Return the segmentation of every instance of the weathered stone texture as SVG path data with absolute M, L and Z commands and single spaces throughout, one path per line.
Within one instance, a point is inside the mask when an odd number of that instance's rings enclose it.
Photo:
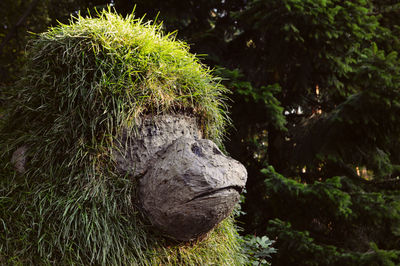
M 139 118 L 136 121 L 135 125 L 131 128 L 126 128 L 122 135 L 120 143 L 117 144 L 119 151 L 115 151 L 115 159 L 118 171 L 131 174 L 132 176 L 142 175 L 147 168 L 147 164 L 150 159 L 154 158 L 155 154 L 180 137 L 187 136 L 197 139 L 202 137 L 201 133 L 197 126 L 197 122 L 195 117 L 179 115 L 160 115 L 158 116 L 151 116 Z
M 230 214 L 239 199 L 239 194 L 244 187 L 246 180 L 246 170 L 240 163 L 222 154 L 212 141 L 203 139 L 199 140 L 183 137 L 178 139 L 160 154 L 140 181 L 140 200 L 145 211 L 153 225 L 172 238 L 185 241 L 194 239 L 208 232 Z
M 202 137 L 195 118 L 181 115 L 165 115 L 153 117 L 144 118 L 137 122 L 135 127 L 124 132 L 119 146 L 120 150 L 116 157 L 118 171 L 131 174 L 135 178 L 140 178 L 139 187 L 139 199 L 141 206 L 152 224 L 166 235 L 175 239 L 185 241 L 192 240 L 208 232 L 229 215 L 239 200 L 239 193 L 244 188 L 247 176 L 247 172 L 243 165 L 229 157 L 225 156 L 212 141 L 200 138 Z
M 26 158 L 26 153 L 28 149 L 28 147 L 24 145 L 23 145 L 13 152 L 11 159 L 11 162 L 17 172 L 21 174 L 25 172 Z

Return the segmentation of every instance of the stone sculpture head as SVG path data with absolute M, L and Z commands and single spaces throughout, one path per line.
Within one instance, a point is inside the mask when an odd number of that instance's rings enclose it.
M 8 194 L 19 198 L 11 201 L 17 211 L 19 206 L 31 206 L 22 213 L 3 219 L 10 224 L 24 224 L 18 219 L 28 212 L 33 224 L 31 239 L 41 239 L 33 249 L 53 262 L 68 255 L 78 263 L 117 264 L 169 264 L 172 257 L 181 259 L 175 263 L 199 262 L 196 252 L 178 255 L 180 250 L 168 249 L 164 239 L 154 232 L 179 241 L 190 241 L 209 234 L 198 249 L 213 255 L 200 259 L 205 264 L 219 264 L 220 257 L 227 263 L 237 264 L 240 259 L 240 250 L 231 217 L 224 221 L 218 231 L 218 224 L 229 216 L 239 200 L 239 194 L 245 185 L 247 174 L 243 165 L 223 153 L 219 148 L 227 119 L 223 96 L 226 90 L 194 56 L 189 53 L 187 47 L 170 36 L 162 36 L 157 25 L 143 24 L 131 16 L 125 19 L 109 12 L 103 12 L 98 19 L 78 17 L 72 25 L 62 25 L 40 35 L 31 45 L 26 74 L 14 91 L 16 100 L 10 109 L 2 134 L 5 138 L 2 154 L 9 152 L 11 161 L 19 174 L 18 178 L 4 177 L 5 183 L 11 191 L 17 186 L 19 190 Z M 11 234 L 22 237 L 17 226 Z
M 135 135 L 129 138 L 125 136 L 121 139 L 120 152 L 116 155 L 117 166 L 120 172 L 139 178 L 139 199 L 141 207 L 153 225 L 168 236 L 178 240 L 189 241 L 207 233 L 230 214 L 239 200 L 239 196 L 245 185 L 247 174 L 243 165 L 229 157 L 225 156 L 211 140 L 203 139 L 196 118 L 184 115 L 158 115 L 160 116 L 141 117 L 135 127 Z

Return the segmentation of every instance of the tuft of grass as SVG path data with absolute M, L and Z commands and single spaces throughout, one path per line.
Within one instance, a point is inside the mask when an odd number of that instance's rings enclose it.
M 228 120 L 224 103 L 226 90 L 212 74 L 194 55 L 190 54 L 185 43 L 176 40 L 173 34 L 164 35 L 161 31 L 161 25 L 148 23 L 131 15 L 124 18 L 110 11 L 103 11 L 96 17 L 76 17 L 69 25 L 61 24 L 40 35 L 30 43 L 26 70 L 18 84 L 6 91 L 7 95 L 13 95 L 1 123 L 0 134 L 0 264 L 31 264 L 172 265 L 241 265 L 244 260 L 241 250 L 239 237 L 232 218 L 226 219 L 201 242 L 184 244 L 171 243 L 150 230 L 138 209 L 136 194 L 137 183 L 135 177 L 117 175 L 112 153 L 122 129 L 133 124 L 136 117 L 147 114 L 182 113 L 196 116 L 205 136 L 221 144 L 224 128 Z M 27 170 L 23 175 L 16 174 L 9 163 L 12 152 L 23 144 L 29 146 Z

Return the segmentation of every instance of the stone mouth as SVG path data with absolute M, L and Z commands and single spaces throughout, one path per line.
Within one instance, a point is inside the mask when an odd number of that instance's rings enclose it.
M 220 194 L 220 192 L 229 191 L 236 192 L 234 193 L 241 194 L 244 188 L 240 186 L 236 185 L 231 185 L 233 186 L 229 186 L 215 189 L 211 190 L 201 193 L 190 200 L 186 202 L 190 202 L 201 198 L 206 198 L 213 195 Z

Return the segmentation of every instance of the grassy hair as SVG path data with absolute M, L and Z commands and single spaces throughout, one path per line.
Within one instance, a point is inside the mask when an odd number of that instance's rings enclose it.
M 175 40 L 173 35 L 162 35 L 161 26 L 143 22 L 132 15 L 125 18 L 106 10 L 97 18 L 77 16 L 69 25 L 61 24 L 38 36 L 29 46 L 27 70 L 18 84 L 6 92 L 14 98 L 2 121 L 0 144 L 0 263 L 41 264 L 161 265 L 168 264 L 201 265 L 241 264 L 243 259 L 240 250 L 239 239 L 232 218 L 228 218 L 202 241 L 196 244 L 173 244 L 151 231 L 135 205 L 136 193 L 135 177 L 117 175 L 111 155 L 119 134 L 123 128 L 134 123 L 136 117 L 146 114 L 183 113 L 197 116 L 205 136 L 220 143 L 227 120 L 223 96 L 226 91 L 194 55 L 189 53 L 186 44 Z M 26 174 L 16 174 L 9 162 L 12 152 L 22 145 L 28 145 L 28 161 Z

